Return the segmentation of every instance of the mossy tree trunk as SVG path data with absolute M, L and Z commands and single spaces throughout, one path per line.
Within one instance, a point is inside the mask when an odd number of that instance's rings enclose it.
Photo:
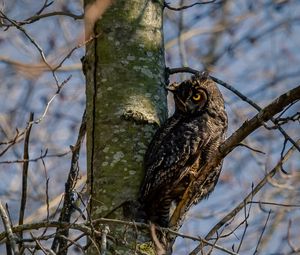
M 111 6 L 95 26 L 94 32 L 98 37 L 87 46 L 84 69 L 86 76 L 87 112 L 87 121 L 88 183 L 91 196 L 90 206 L 89 206 L 92 219 L 104 217 L 125 201 L 136 199 L 144 173 L 142 166 L 144 154 L 148 144 L 152 137 L 155 130 L 165 119 L 167 114 L 166 103 L 166 94 L 164 89 L 165 79 L 165 70 L 162 23 L 163 1 L 139 0 L 118 0 Z M 124 245 L 117 245 L 124 242 L 123 237 L 124 227 L 120 226 L 113 229 L 110 225 L 110 231 L 109 235 L 115 237 L 115 241 L 109 248 L 114 249 L 113 254 L 117 254 L 118 249 L 120 254 L 134 254 Z M 122 210 L 118 210 L 108 217 L 122 219 Z M 90 249 L 90 254 L 97 253 L 94 249 Z M 128 246 L 134 248 L 129 242 Z

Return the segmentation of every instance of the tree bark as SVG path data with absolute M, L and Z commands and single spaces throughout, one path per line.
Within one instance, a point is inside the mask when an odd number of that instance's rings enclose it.
M 142 166 L 144 154 L 156 128 L 164 121 L 167 115 L 165 84 L 165 70 L 162 23 L 163 1 L 135 0 L 117 0 L 107 11 L 97 23 L 94 29 L 96 39 L 87 45 L 87 50 L 84 62 L 84 69 L 86 77 L 87 112 L 87 161 L 89 193 L 91 197 L 89 207 L 91 218 L 95 219 L 100 217 L 123 218 L 121 209 L 113 210 L 126 201 L 136 199 L 144 173 Z M 136 249 L 134 241 L 135 236 L 124 235 L 125 227 L 110 227 L 110 231 L 107 235 L 107 254 L 133 254 L 132 250 Z M 104 241 L 98 240 L 98 250 L 103 250 Z M 89 250 L 89 254 L 99 253 L 94 246 Z M 94 228 L 104 230 L 105 226 L 101 225 Z M 113 236 L 114 242 L 108 237 Z

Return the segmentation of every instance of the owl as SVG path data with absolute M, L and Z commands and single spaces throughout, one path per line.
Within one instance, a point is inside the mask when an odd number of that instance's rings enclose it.
M 223 97 L 216 85 L 209 77 L 207 73 L 203 73 L 181 83 L 174 83 L 168 86 L 167 90 L 173 93 L 175 105 L 175 112 L 156 132 L 145 154 L 144 162 L 145 176 L 140 191 L 139 201 L 147 219 L 163 227 L 169 227 L 170 211 L 171 205 L 175 205 L 179 202 L 187 187 L 194 178 L 196 174 L 201 174 L 201 167 L 203 166 L 213 158 L 221 143 L 224 141 L 227 128 L 227 115 L 225 110 Z M 221 169 L 221 165 L 213 169 L 205 181 L 205 185 L 201 187 L 197 193 L 197 202 L 206 197 L 213 191 L 219 176 Z

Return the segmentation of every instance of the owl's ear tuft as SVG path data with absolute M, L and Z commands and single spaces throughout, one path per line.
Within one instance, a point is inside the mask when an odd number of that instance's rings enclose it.
M 180 84 L 175 82 L 176 83 L 173 83 L 165 87 L 166 90 L 172 92 L 176 91 Z
M 209 76 L 209 72 L 206 70 L 202 71 L 200 73 L 200 71 L 196 73 L 193 77 L 200 79 L 199 78 L 201 79 L 202 77 L 202 79 L 205 78 L 207 79 Z
M 192 80 L 196 82 L 201 84 L 203 82 L 209 79 L 209 72 L 207 71 L 204 71 L 196 73 L 193 77 L 192 75 Z

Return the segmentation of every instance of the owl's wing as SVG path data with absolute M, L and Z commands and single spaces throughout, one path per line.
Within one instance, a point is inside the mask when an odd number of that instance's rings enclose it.
M 182 117 L 181 116 L 173 115 L 171 118 L 167 119 L 167 120 L 155 133 L 147 149 L 144 159 L 144 165 L 146 169 L 155 161 L 156 161 L 156 154 L 168 138 L 169 137 L 171 132 L 178 126 L 178 123 L 182 121 Z
M 174 185 L 190 171 L 191 167 L 199 157 L 201 149 L 208 139 L 204 134 L 208 134 L 199 128 L 199 123 L 193 125 L 193 123 L 185 123 L 180 120 L 171 120 L 169 121 L 174 124 L 170 128 L 170 123 L 160 128 L 154 137 L 152 143 L 155 144 L 150 145 L 145 157 L 145 162 L 146 176 L 145 176 L 141 191 L 141 200 L 147 200 L 163 189 L 168 189 Z

